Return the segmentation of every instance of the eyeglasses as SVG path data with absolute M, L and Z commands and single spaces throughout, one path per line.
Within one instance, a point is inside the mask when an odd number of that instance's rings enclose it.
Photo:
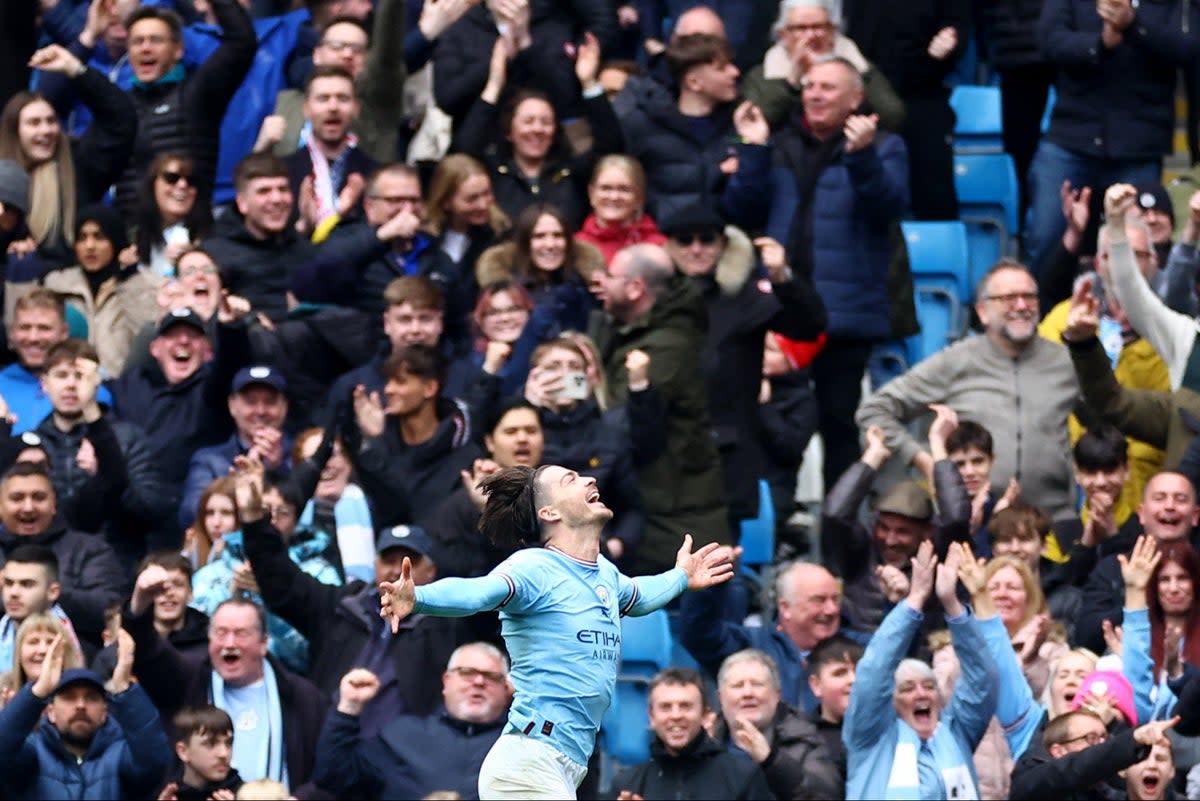
M 695 232 L 691 233 L 675 234 L 671 236 L 673 240 L 684 246 L 688 246 L 698 241 L 701 245 L 708 246 L 712 245 L 719 241 L 720 233 L 708 231 L 710 232 Z
M 507 306 L 509 307 L 492 308 L 485 311 L 483 316 L 488 318 L 514 314 L 528 314 L 528 310 L 523 307 L 517 306 Z
M 182 182 L 189 187 L 194 185 L 192 182 L 192 176 L 187 174 L 171 171 L 164 171 L 159 174 L 159 178 L 169 185 L 173 186 Z
M 325 40 L 320 45 L 326 47 L 336 53 L 346 50 L 355 55 L 361 55 L 365 53 L 367 49 L 366 45 L 362 44 L 337 40 Z
M 1062 741 L 1063 745 L 1082 740 L 1086 742 L 1088 746 L 1094 746 L 1107 740 L 1107 732 L 1088 732 L 1088 733 Z
M 214 275 L 218 273 L 216 265 L 210 262 L 203 264 L 195 264 L 184 267 L 178 269 L 178 277 L 182 278 L 189 277 L 193 275 Z
M 816 24 L 793 24 L 785 26 L 784 30 L 789 33 L 795 34 L 806 33 L 817 33 L 831 30 L 833 27 L 832 23 L 818 23 Z
M 1039 297 L 1036 292 L 1014 292 L 1010 293 L 993 295 L 987 295 L 984 299 L 1007 305 L 1015 305 L 1018 300 L 1024 301 L 1028 305 L 1032 306 L 1038 303 Z
M 455 667 L 448 669 L 448 672 L 459 676 L 467 681 L 473 681 L 478 678 L 482 678 L 488 682 L 498 684 L 504 682 L 506 678 L 505 674 L 497 672 L 486 671 L 468 667 Z

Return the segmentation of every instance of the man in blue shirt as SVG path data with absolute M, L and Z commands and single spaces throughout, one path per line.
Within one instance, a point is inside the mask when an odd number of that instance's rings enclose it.
M 410 612 L 452 617 L 499 609 L 503 636 L 512 660 L 511 676 L 515 694 L 507 727 L 480 768 L 480 798 L 574 798 L 593 750 L 599 725 L 613 694 L 621 651 L 621 615 L 644 615 L 662 607 L 687 589 L 700 589 L 727 581 L 732 575 L 731 550 L 712 543 L 693 553 L 691 536 L 686 534 L 674 568 L 657 576 L 625 577 L 600 553 L 600 533 L 613 514 L 600 499 L 595 480 L 556 465 L 504 468 L 479 484 L 487 499 L 478 528 L 498 547 L 545 546 L 520 550 L 486 576 L 472 579 L 449 578 L 417 588 L 412 581 L 410 564 L 405 559 L 399 581 L 381 583 L 382 614 L 395 629 Z

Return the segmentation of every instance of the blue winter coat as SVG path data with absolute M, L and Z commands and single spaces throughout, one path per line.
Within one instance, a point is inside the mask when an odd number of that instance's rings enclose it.
M 7 799 L 81 799 L 94 800 L 138 799 L 155 797 L 173 755 L 156 708 L 139 685 L 133 684 L 127 691 L 108 698 L 108 718 L 96 733 L 86 753 L 80 758 L 67 751 L 57 728 L 42 716 L 47 702 L 34 696 L 30 682 L 24 686 L 0 713 L 0 788 Z
M 242 442 L 239 434 L 235 432 L 229 439 L 222 443 L 198 449 L 192 454 L 183 490 L 179 514 L 180 527 L 184 529 L 192 525 L 197 516 L 199 499 L 206 487 L 216 479 L 229 475 L 235 457 L 246 454 L 250 448 Z M 291 453 L 292 439 L 286 434 L 283 439 L 283 451 L 285 455 Z M 290 462 L 285 458 L 278 471 L 287 474 L 290 470 Z
M 811 151 L 821 145 L 794 120 L 775 136 L 776 156 L 770 182 L 770 214 L 766 233 L 788 247 L 789 265 L 811 264 L 814 283 L 828 310 L 828 336 L 851 339 L 881 339 L 892 337 L 888 283 L 892 231 L 909 205 L 907 149 L 900 137 L 878 133 L 873 146 L 846 155 L 842 142 L 835 143 L 831 162 L 820 173 L 806 205 L 798 181 Z

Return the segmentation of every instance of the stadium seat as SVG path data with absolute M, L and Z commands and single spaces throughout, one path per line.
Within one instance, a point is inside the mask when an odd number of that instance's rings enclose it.
M 877 369 L 873 376 L 879 375 L 878 383 L 872 389 L 877 390 L 891 380 L 907 371 L 912 361 L 908 343 L 902 339 L 878 344 L 874 350 L 874 355 L 877 360 Z
M 671 665 L 674 646 L 668 613 L 660 609 L 648 615 L 639 617 L 626 616 L 622 620 L 621 660 L 613 701 L 602 722 L 602 738 L 607 756 L 621 765 L 635 765 L 649 758 L 650 733 L 647 710 L 650 681 L 658 671 Z
M 999 258 L 1013 254 L 1018 225 L 1020 190 L 1011 156 L 1004 153 L 992 154 L 956 154 L 954 158 L 955 168 L 955 184 L 960 206 L 960 218 L 967 226 L 969 258 L 969 284 L 973 288 L 982 276 Z M 970 300 L 972 295 L 966 295 L 963 300 Z
M 959 338 L 966 324 L 965 304 L 971 293 L 966 226 L 960 221 L 930 222 L 904 221 L 902 227 L 908 251 L 918 317 L 922 331 L 907 340 L 909 363 L 913 364 L 935 353 L 948 343 Z
M 775 527 L 775 510 L 768 482 L 764 479 L 758 480 L 759 507 L 758 517 L 741 520 L 739 545 L 744 549 L 740 560 L 743 567 L 758 568 L 772 564 L 774 553 Z
M 1001 102 L 1000 89 L 992 86 L 958 85 L 951 91 L 950 104 L 956 115 L 954 134 L 954 149 L 956 153 L 1003 153 Z

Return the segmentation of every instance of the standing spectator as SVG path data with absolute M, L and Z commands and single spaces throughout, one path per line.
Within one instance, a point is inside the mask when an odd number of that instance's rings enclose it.
M 1200 9 L 1177 2 L 1136 4 L 1129 0 L 1113 0 L 1096 5 L 1078 0 L 1048 0 L 1043 5 L 1037 31 L 1038 43 L 1047 62 L 1057 69 L 1056 100 L 1049 127 L 1037 148 L 1030 172 L 1031 223 L 1026 236 L 1026 254 L 1032 265 L 1063 231 L 1059 195 L 1064 179 L 1076 186 L 1104 187 L 1117 182 L 1140 184 L 1160 182 L 1162 156 L 1173 152 L 1174 102 L 1178 68 L 1193 63 L 1197 41 L 1195 31 L 1200 28 Z
M 762 770 L 772 794 L 778 799 L 838 799 L 844 796 L 844 782 L 838 775 L 832 754 L 827 751 L 815 725 L 805 716 L 781 702 L 778 669 L 771 657 L 761 651 L 745 650 L 727 657 L 718 674 L 718 691 L 721 715 L 714 724 L 713 739 L 744 751 Z
M 188 246 L 208 237 L 212 226 L 211 205 L 209 199 L 201 196 L 194 181 L 195 161 L 182 152 L 167 151 L 157 155 L 151 162 L 140 184 L 137 207 L 130 219 L 134 222 L 134 242 L 137 248 L 139 263 L 153 273 L 167 278 L 180 276 L 181 270 L 178 263 Z
M 913 560 L 909 595 L 890 612 L 868 646 L 857 668 L 855 685 L 842 731 L 848 754 L 847 799 L 898 797 L 958 798 L 978 797 L 977 781 L 971 759 L 996 709 L 998 677 L 973 614 L 957 597 L 959 549 L 951 548 L 945 563 L 938 565 L 932 542 L 924 542 Z M 951 699 L 940 700 L 933 670 L 923 661 L 903 658 L 922 621 L 922 609 L 935 586 L 964 670 Z
M 991 486 L 999 496 L 1013 477 L 1019 481 L 1023 499 L 1058 518 L 1074 514 L 1075 497 L 1072 482 L 1067 420 L 1079 399 L 1079 385 L 1065 363 L 1071 358 L 1065 347 L 1037 336 L 1038 302 L 1037 282 L 1025 266 L 1008 259 L 999 261 L 980 281 L 975 309 L 985 327 L 984 335 L 967 338 L 932 355 L 861 402 L 855 418 L 860 427 L 881 426 L 888 446 L 904 464 L 911 463 L 932 476 L 933 461 L 928 452 L 902 427 L 927 411 L 929 403 L 942 403 L 955 411 L 959 419 L 976 421 L 991 433 L 996 444 L 995 465 L 991 473 Z
M 651 435 L 657 440 L 646 448 L 656 457 L 639 459 L 638 474 L 647 528 L 632 569 L 636 572 L 650 573 L 670 564 L 679 530 L 694 531 L 706 542 L 728 542 L 730 535 L 719 454 L 714 440 L 700 361 L 704 343 L 704 307 L 693 286 L 676 272 L 667 252 L 653 245 L 636 245 L 619 252 L 596 288 L 606 313 L 593 315 L 591 334 L 599 347 L 614 403 L 641 403 L 657 409 L 665 424 Z
M 591 212 L 585 219 L 575 238 L 579 241 L 592 244 L 601 250 L 606 265 L 610 263 L 617 252 L 628 246 L 643 243 L 662 246 L 666 240 L 651 216 L 645 213 L 646 175 L 642 164 L 635 158 L 622 154 L 613 154 L 601 158 L 597 163 L 588 186 L 588 196 Z
M 786 247 L 788 263 L 797 274 L 810 274 L 828 309 L 828 340 L 813 362 L 813 375 L 824 454 L 824 486 L 829 489 L 853 462 L 858 452 L 858 436 L 851 410 L 859 405 L 863 374 L 873 345 L 892 336 L 888 279 L 894 229 L 908 205 L 908 176 L 904 142 L 898 137 L 877 131 L 878 116 L 857 114 L 864 97 L 861 74 L 849 62 L 835 57 L 811 67 L 804 95 L 803 118 L 798 115 L 776 136 L 776 163 L 771 176 L 771 212 L 766 233 Z
M 390 720 L 376 736 L 361 736 L 359 720 L 364 706 L 374 703 L 380 688 L 379 676 L 359 667 L 342 677 L 335 711 L 326 719 L 313 780 L 322 788 L 345 797 L 382 798 L 418 798 L 437 790 L 455 790 L 463 799 L 478 799 L 478 774 L 484 758 L 503 730 L 513 690 L 508 676 L 508 660 L 501 651 L 489 643 L 478 642 L 461 645 L 452 654 L 441 679 L 443 707 L 429 716 L 399 715 Z
M 697 672 L 686 668 L 668 668 L 661 671 L 651 680 L 648 703 L 649 721 L 653 734 L 650 745 L 651 759 L 640 765 L 627 768 L 612 780 L 612 788 L 618 791 L 618 798 L 656 798 L 699 799 L 706 798 L 753 799 L 771 797 L 772 791 L 759 766 L 725 748 L 705 731 L 704 720 L 709 711 L 705 696 L 704 680 Z
M 905 181 L 910 188 L 913 214 L 919 219 L 940 220 L 956 219 L 959 211 L 954 179 L 952 142 L 955 116 L 949 104 L 950 91 L 945 81 L 964 52 L 971 35 L 971 12 L 969 0 L 921 0 L 903 5 L 880 4 L 867 0 L 845 0 L 842 4 L 846 34 L 858 44 L 864 56 L 879 68 L 895 88 L 906 108 L 902 134 L 910 166 Z
M 575 73 L 583 87 L 582 111 L 592 133 L 591 148 L 575 154 L 548 95 L 541 91 L 525 88 L 512 93 L 503 108 L 499 103 L 507 77 L 507 50 L 503 39 L 498 39 L 492 54 L 487 84 L 455 132 L 455 149 L 469 154 L 489 165 L 497 204 L 513 220 L 534 202 L 549 203 L 560 209 L 574 229 L 583 221 L 585 187 L 598 157 L 622 150 L 621 128 L 597 79 L 600 62 L 600 47 L 594 35 L 587 34 L 576 56 Z
M 137 799 L 152 796 L 168 767 L 171 751 L 156 709 L 141 686 L 132 680 L 133 660 L 132 641 L 128 640 L 108 688 L 93 672 L 77 668 L 63 670 L 66 643 L 59 639 L 51 648 L 38 679 L 22 688 L 0 714 L 0 760 L 7 794 L 27 798 L 86 797 L 117 799 Z
M 58 575 L 58 561 L 53 551 L 41 545 L 22 545 L 12 550 L 0 573 L 4 614 L 0 621 L 0 670 L 14 665 L 14 655 L 19 656 L 16 634 L 22 623 L 33 615 L 52 614 L 69 629 L 70 620 L 57 602 L 62 591 Z M 70 639 L 75 642 L 73 634 Z
M 237 0 L 208 0 L 222 31 L 222 43 L 192 75 L 185 74 L 181 19 L 171 10 L 155 6 L 141 6 L 127 18 L 129 58 L 135 77 L 130 93 L 135 107 L 139 130 L 132 157 L 117 184 L 118 206 L 129 214 L 136 206 L 136 185 L 154 157 L 162 151 L 186 151 L 195 161 L 196 190 L 205 198 L 212 195 L 217 164 L 221 123 L 232 98 L 253 65 L 257 42 L 251 19 Z
M 131 157 L 137 124 L 136 116 L 128 97 L 106 80 L 102 74 L 86 66 L 61 46 L 51 45 L 36 52 L 31 63 L 42 70 L 68 76 L 96 116 L 86 135 L 74 142 L 69 139 L 52 104 L 42 95 L 23 91 L 11 96 L 0 113 L 0 158 L 14 160 L 30 174 L 30 199 L 25 219 L 28 238 L 16 248 L 22 256 L 37 248 L 50 267 L 70 264 L 77 208 L 100 201 Z

